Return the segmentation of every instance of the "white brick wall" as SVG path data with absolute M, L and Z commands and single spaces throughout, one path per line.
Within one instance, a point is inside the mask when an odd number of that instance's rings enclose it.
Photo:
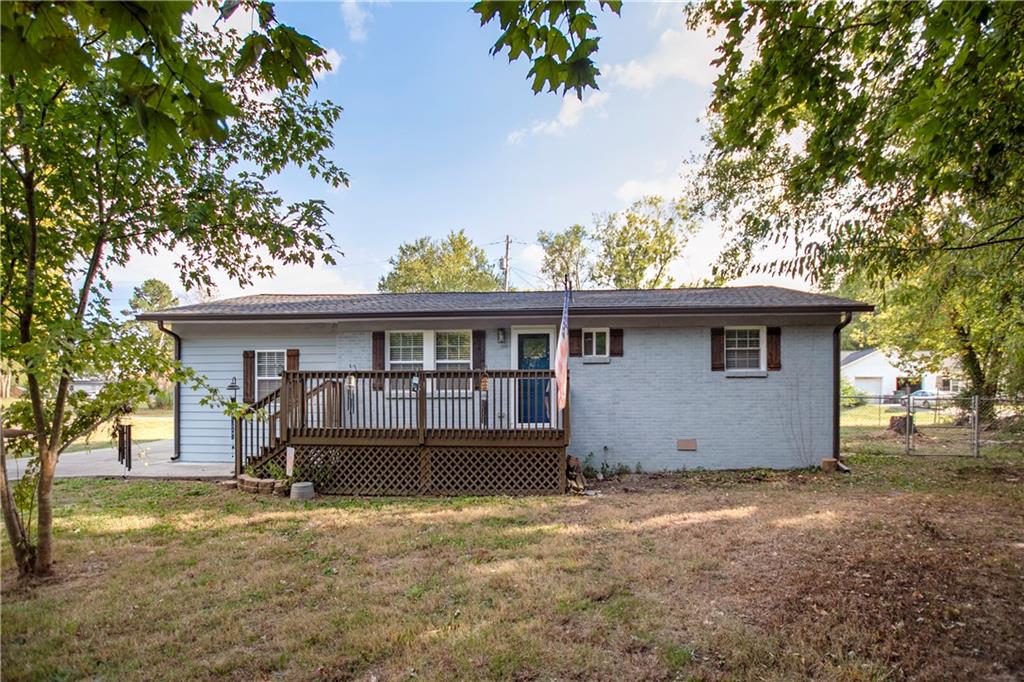
M 761 467 L 790 468 L 810 465 L 831 454 L 832 417 L 831 326 L 783 326 L 781 339 L 782 369 L 757 378 L 733 378 L 710 370 L 710 327 L 624 329 L 624 357 L 612 358 L 607 365 L 584 364 L 580 358 L 571 358 L 572 438 L 570 453 L 584 458 L 591 452 L 595 468 L 603 461 L 635 467 L 638 462 L 645 471 L 697 468 L 711 469 Z M 676 439 L 696 438 L 698 449 L 694 452 L 676 451 Z

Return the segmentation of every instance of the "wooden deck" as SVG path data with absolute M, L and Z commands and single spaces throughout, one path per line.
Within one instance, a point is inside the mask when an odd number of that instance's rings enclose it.
M 480 370 L 468 371 L 284 371 L 280 388 L 249 407 L 245 418 L 235 421 L 236 475 L 248 467 L 264 467 L 271 462 L 282 462 L 284 448 L 291 446 L 323 475 L 320 487 L 335 492 L 390 494 L 397 488 L 408 494 L 420 492 L 553 492 L 564 488 L 565 448 L 570 438 L 570 409 L 557 410 L 553 386 L 553 370 Z M 463 465 L 447 465 L 446 483 L 439 486 L 434 473 L 441 456 L 447 462 L 461 461 Z M 457 482 L 459 470 L 465 469 L 465 485 Z M 529 471 L 533 460 L 544 471 Z M 397 478 L 403 482 L 396 487 L 387 481 Z M 370 472 L 351 471 L 352 467 L 366 468 Z M 360 484 L 338 483 L 357 479 Z M 400 477 L 395 471 L 410 469 Z

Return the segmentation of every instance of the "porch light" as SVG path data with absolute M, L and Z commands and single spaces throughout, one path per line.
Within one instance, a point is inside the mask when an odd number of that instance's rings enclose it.
M 496 336 L 498 343 L 503 344 L 505 343 L 506 334 L 504 328 L 500 328 L 496 330 Z
M 233 376 L 230 384 L 225 388 L 232 393 L 232 402 L 237 402 L 237 392 L 241 389 L 237 382 L 237 378 Z

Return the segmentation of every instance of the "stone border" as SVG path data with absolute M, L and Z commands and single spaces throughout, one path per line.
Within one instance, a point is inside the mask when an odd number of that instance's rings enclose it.
M 237 488 L 243 492 L 264 495 L 268 495 L 275 494 L 281 496 L 288 496 L 291 485 L 287 480 L 269 478 L 265 479 L 252 476 L 245 474 L 241 474 L 237 479 Z

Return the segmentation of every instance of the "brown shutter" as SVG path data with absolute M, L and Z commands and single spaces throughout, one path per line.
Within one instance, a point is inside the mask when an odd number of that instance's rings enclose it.
M 609 355 L 612 357 L 620 357 L 624 355 L 623 329 L 610 329 L 609 340 Z
M 781 327 L 767 327 L 767 369 L 773 371 L 781 370 Z
M 486 370 L 486 330 L 473 330 L 472 335 L 472 369 L 477 370 Z M 480 389 L 480 379 L 478 374 L 474 378 L 474 389 Z
M 385 331 L 376 331 L 372 333 L 372 369 L 378 371 L 383 371 L 385 368 Z M 371 385 L 373 390 L 379 390 L 383 389 L 384 382 L 382 377 L 374 378 Z
M 568 338 L 569 342 L 569 348 L 568 355 L 574 357 L 579 357 L 583 355 L 582 329 L 570 329 Z
M 250 404 L 255 402 L 256 387 L 255 386 L 255 350 L 244 350 L 242 353 L 242 382 L 243 402 Z
M 724 334 L 724 327 L 711 328 L 711 371 L 725 371 Z
M 299 371 L 299 349 L 288 349 L 286 352 L 286 371 Z

